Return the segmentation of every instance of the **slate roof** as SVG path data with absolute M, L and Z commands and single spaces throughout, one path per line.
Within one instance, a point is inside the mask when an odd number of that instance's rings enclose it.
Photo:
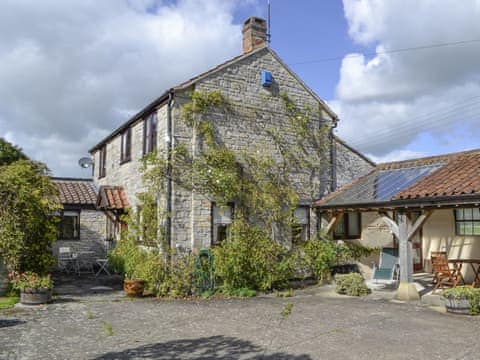
M 480 149 L 475 150 L 396 162 L 382 163 L 369 173 L 356 179 L 320 200 L 316 201 L 313 205 L 320 208 L 358 208 L 362 207 L 369 208 L 380 207 L 384 205 L 394 206 L 405 206 L 411 203 L 415 202 L 421 205 L 432 205 L 437 202 L 474 200 L 480 202 Z
M 95 206 L 97 199 L 97 192 L 92 180 L 90 179 L 64 178 L 52 178 L 52 181 L 58 190 L 61 203 L 65 205 L 84 205 Z
M 121 210 L 129 208 L 130 206 L 128 201 L 123 186 L 101 186 L 99 192 L 97 203 L 98 208 L 108 210 Z

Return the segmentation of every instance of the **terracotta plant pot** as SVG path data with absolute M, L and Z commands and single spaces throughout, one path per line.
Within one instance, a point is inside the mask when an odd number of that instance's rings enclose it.
M 36 305 L 43 304 L 51 302 L 52 298 L 52 289 L 42 288 L 26 288 L 20 292 L 20 303 L 28 305 Z
M 124 282 L 124 290 L 127 296 L 132 297 L 139 297 L 143 296 L 143 292 L 145 287 L 145 283 L 143 280 L 135 279 L 125 279 Z

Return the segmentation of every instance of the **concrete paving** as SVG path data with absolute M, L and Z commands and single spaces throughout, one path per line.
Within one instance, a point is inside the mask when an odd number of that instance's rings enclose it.
M 437 312 L 419 302 L 410 304 L 394 303 L 373 294 L 363 299 L 346 297 L 334 294 L 332 286 L 315 287 L 295 291 L 293 298 L 282 298 L 271 295 L 248 299 L 184 300 L 160 300 L 149 298 L 130 300 L 118 292 L 68 296 L 60 296 L 55 303 L 37 307 L 20 307 L 0 314 L 0 359 L 263 359 L 480 359 L 480 344 L 478 340 L 479 317 L 458 316 Z

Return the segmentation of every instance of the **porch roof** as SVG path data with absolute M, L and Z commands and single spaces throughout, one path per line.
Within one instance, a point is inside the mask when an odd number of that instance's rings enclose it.
M 97 206 L 99 209 L 110 210 L 123 210 L 129 208 L 130 206 L 128 201 L 123 186 L 101 186 L 99 190 L 97 201 Z
M 466 152 L 456 153 L 404 161 L 380 164 L 373 170 L 364 176 L 358 178 L 322 199 L 314 202 L 313 207 L 325 210 L 339 210 L 358 209 L 367 210 L 401 208 L 428 208 L 451 207 L 462 205 L 478 206 L 480 202 L 480 149 Z

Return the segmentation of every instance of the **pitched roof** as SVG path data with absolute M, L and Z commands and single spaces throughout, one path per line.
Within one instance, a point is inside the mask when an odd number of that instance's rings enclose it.
M 53 183 L 59 191 L 60 202 L 65 205 L 65 204 L 72 205 L 84 205 L 95 206 L 97 198 L 97 194 L 95 186 L 91 179 L 65 178 L 52 178 Z
M 402 191 L 395 195 L 394 199 L 426 198 L 430 198 L 442 196 L 449 196 L 473 194 L 480 194 L 480 153 L 460 155 L 451 158 L 446 164 L 429 176 L 421 180 L 412 186 Z
M 253 55 L 263 51 L 268 51 L 278 62 L 282 64 L 287 71 L 321 104 L 326 112 L 336 121 L 338 121 L 338 117 L 330 108 L 325 101 L 320 98 L 311 88 L 306 85 L 294 71 L 290 69 L 272 49 L 267 46 L 265 46 L 244 54 L 239 55 L 228 60 L 182 83 L 167 90 L 159 97 L 153 101 L 111 133 L 88 151 L 92 153 L 106 143 L 111 139 L 125 130 L 134 123 L 150 113 L 159 106 L 167 102 L 171 93 L 172 95 L 177 91 L 181 91 L 187 89 L 200 80 Z
M 98 208 L 108 210 L 120 210 L 129 208 L 130 206 L 128 201 L 123 186 L 101 186 L 99 192 L 98 198 L 96 203 Z
M 407 202 L 425 202 L 466 200 L 475 196 L 480 199 L 480 149 L 469 151 L 380 164 L 373 170 L 364 176 L 358 178 L 329 195 L 315 202 L 314 206 L 322 208 L 361 207 L 375 207 L 383 204 L 403 206 Z

